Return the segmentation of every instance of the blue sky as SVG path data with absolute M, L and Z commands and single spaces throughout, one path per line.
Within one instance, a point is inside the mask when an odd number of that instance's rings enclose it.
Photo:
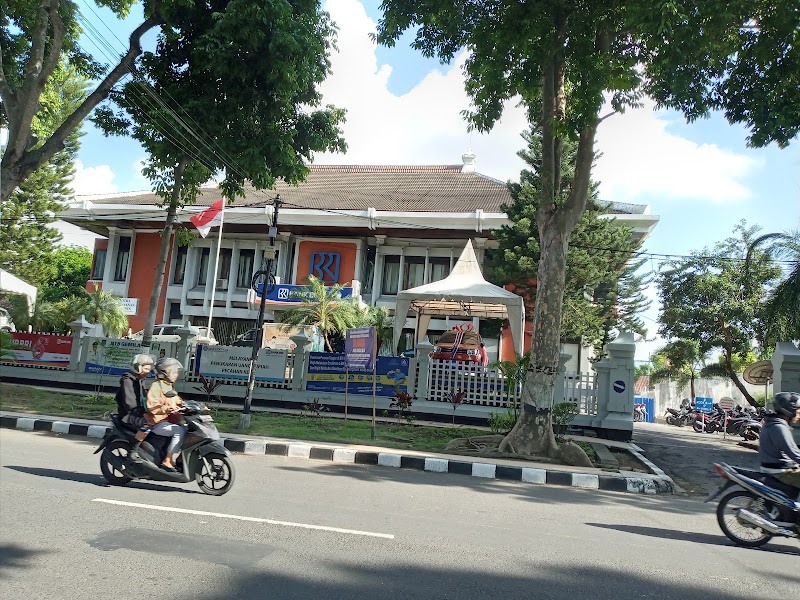
M 688 125 L 679 114 L 655 110 L 650 106 L 605 120 L 598 134 L 598 149 L 602 154 L 594 174 L 604 199 L 647 204 L 662 219 L 644 248 L 656 254 L 686 254 L 725 239 L 741 219 L 771 232 L 800 227 L 800 141 L 784 151 L 774 147 L 747 149 L 745 128 L 730 125 L 719 115 Z M 339 53 L 332 56 L 333 74 L 322 86 L 325 101 L 349 109 L 344 133 L 350 147 L 347 155 L 320 155 L 316 162 L 331 164 L 458 164 L 469 146 L 477 153 L 477 171 L 502 180 L 517 179 L 523 164 L 514 154 L 524 145 L 520 135 L 526 125 L 523 112 L 511 103 L 491 134 L 469 134 L 459 112 L 469 106 L 458 61 L 445 66 L 408 48 L 413 35 L 407 35 L 393 48 L 374 47 L 368 37 L 380 17 L 379 0 L 326 0 L 325 6 L 339 26 Z M 117 192 L 147 189 L 148 183 L 139 173 L 140 162 L 147 157 L 135 141 L 118 138 L 106 138 L 87 123 L 79 157 L 76 192 L 80 194 Z M 86 7 L 89 0 L 78 0 L 79 7 L 118 51 L 124 46 L 105 28 L 107 24 L 122 41 L 141 20 L 138 8 L 126 21 L 116 22 L 109 12 L 94 8 L 102 22 Z M 91 234 L 67 235 L 66 242 L 91 244 Z M 636 358 L 644 358 L 658 342 L 641 344 Z M 97 51 L 90 35 L 82 42 L 87 51 Z M 655 334 L 655 308 L 645 315 Z M 152 33 L 144 42 L 152 44 Z

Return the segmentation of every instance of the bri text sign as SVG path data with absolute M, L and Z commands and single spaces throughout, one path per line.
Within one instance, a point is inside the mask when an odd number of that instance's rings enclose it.
M 309 360 L 306 390 L 339 393 L 345 394 L 345 355 L 341 353 L 319 353 L 311 352 L 309 356 Z M 404 357 L 377 356 L 376 369 L 376 395 L 391 397 L 398 391 L 408 392 L 407 384 L 409 369 L 409 359 Z M 358 370 L 350 369 L 348 376 L 348 384 L 347 389 L 349 394 L 372 395 L 373 385 L 373 374 L 371 369 L 367 371 L 362 369 Z
M 268 302 L 293 303 L 316 302 L 316 298 L 314 297 L 310 286 L 279 284 L 267 293 L 265 300 Z M 344 298 L 353 296 L 353 287 L 341 288 L 341 297 Z M 257 299 L 263 298 L 263 288 L 260 283 L 258 286 Z
M 46 335 L 31 333 L 15 333 L 10 333 L 11 339 L 11 348 L 14 358 L 5 358 L 4 361 L 22 365 L 33 365 L 47 367 L 69 367 L 73 338 L 68 336 Z

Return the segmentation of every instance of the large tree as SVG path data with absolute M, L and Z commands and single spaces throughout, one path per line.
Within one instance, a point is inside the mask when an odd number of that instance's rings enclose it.
M 48 302 L 54 302 L 72 296 L 81 296 L 86 290 L 86 282 L 90 279 L 92 260 L 92 252 L 83 246 L 70 245 L 58 248 L 53 254 L 51 261 L 55 274 L 42 286 L 37 295 L 37 300 Z
M 0 124 L 9 130 L 8 145 L 0 166 L 0 202 L 5 202 L 17 187 L 60 152 L 69 146 L 69 139 L 78 129 L 82 122 L 131 68 L 141 52 L 140 41 L 143 35 L 162 21 L 159 11 L 163 3 L 182 5 L 181 0 L 144 0 L 144 19 L 131 34 L 128 48 L 115 64 L 108 68 L 86 53 L 79 44 L 81 15 L 77 3 L 71 0 L 3 0 L 0 15 Z M 43 134 L 36 131 L 35 121 L 45 108 L 44 95 L 59 67 L 65 62 L 80 76 L 97 82 L 91 92 L 65 116 L 56 128 Z M 95 5 L 110 8 L 118 17 L 126 17 L 136 0 L 95 0 Z
M 647 308 L 641 297 L 642 277 L 635 275 L 642 262 L 631 259 L 642 243 L 632 237 L 632 231 L 611 218 L 607 205 L 598 200 L 597 186 L 592 184 L 587 208 L 572 235 L 566 261 L 565 291 L 561 327 L 561 340 L 575 340 L 595 346 L 599 353 L 617 328 L 633 329 L 640 333 L 645 331 L 635 312 Z M 518 153 L 532 168 L 521 173 L 520 182 L 508 184 L 514 202 L 502 208 L 513 223 L 497 231 L 498 249 L 488 251 L 486 258 L 487 269 L 492 280 L 499 284 L 513 284 L 518 291 L 531 300 L 535 297 L 540 255 L 539 234 L 535 218 L 541 183 L 539 166 L 541 162 L 541 136 L 527 131 L 523 136 L 529 146 Z M 577 144 L 566 139 L 562 156 L 561 175 L 565 186 L 574 172 Z M 534 310 L 532 301 L 527 313 L 532 320 Z
M 715 109 L 724 110 L 728 120 L 749 126 L 752 145 L 788 144 L 800 127 L 800 52 L 796 34 L 800 21 L 795 1 L 751 0 L 676 2 L 672 0 L 529 0 L 477 0 L 466 3 L 443 0 L 383 0 L 384 18 L 379 22 L 377 40 L 392 46 L 408 28 L 417 28 L 413 46 L 426 55 L 450 62 L 463 48 L 468 50 L 465 66 L 466 88 L 475 108 L 466 114 L 471 127 L 488 131 L 500 117 L 506 100 L 519 100 L 542 135 L 542 159 L 539 168 L 542 181 L 535 216 L 541 250 L 534 321 L 531 364 L 523 391 L 524 409 L 517 424 L 500 448 L 524 454 L 554 455 L 558 452 L 550 425 L 555 379 L 558 373 L 559 344 L 569 238 L 584 212 L 588 196 L 596 130 L 604 117 L 600 112 L 607 100 L 614 112 L 636 104 L 647 94 L 660 106 L 677 109 L 693 120 Z M 577 141 L 575 169 L 567 187 L 560 174 L 565 138 Z
M 746 281 L 754 262 L 758 260 L 760 251 L 765 252 L 776 259 L 783 272 L 775 286 L 770 289 L 764 312 L 763 320 L 766 328 L 764 334 L 764 350 L 771 350 L 778 341 L 800 340 L 800 230 L 792 232 L 765 234 L 752 241 L 750 245 L 745 263 Z
M 140 74 L 110 95 L 119 110 L 107 106 L 97 110 L 96 122 L 109 133 L 131 136 L 141 142 L 150 157 L 145 171 L 167 212 L 142 346 L 149 347 L 176 215 L 183 206 L 193 203 L 201 185 L 213 176 L 222 174 L 221 191 L 228 201 L 243 194 L 245 181 L 260 189 L 270 188 L 278 176 L 291 184 L 304 180 L 313 152 L 344 150 L 345 146 L 339 130 L 345 112 L 332 106 L 320 108 L 321 96 L 317 88 L 330 71 L 329 52 L 333 44 L 335 28 L 317 0 L 282 0 L 266 3 L 256 0 L 214 0 L 162 10 L 165 23 L 155 51 L 142 54 Z
M 735 355 L 748 355 L 755 341 L 762 344 L 767 325 L 764 319 L 764 307 L 768 286 L 776 281 L 782 271 L 764 251 L 755 251 L 751 254 L 750 269 L 744 269 L 744 261 L 758 228 L 746 226 L 743 221 L 734 229 L 734 235 L 719 243 L 713 248 L 695 252 L 687 257 L 665 263 L 658 275 L 657 281 L 661 304 L 659 334 L 669 339 L 696 340 L 700 357 L 713 350 L 721 351 L 725 373 L 753 407 L 757 404 L 740 379 L 736 369 Z
M 75 130 L 67 137 L 64 148 L 37 169 L 13 191 L 8 199 L 2 202 L 0 237 L 0 267 L 9 271 L 33 285 L 42 286 L 58 275 L 52 259 L 55 248 L 62 238 L 61 233 L 52 225 L 58 212 L 72 195 L 73 162 L 79 148 L 79 131 Z M 31 130 L 39 140 L 43 140 L 53 133 L 86 97 L 86 81 L 63 62 L 55 70 L 40 97 L 40 109 L 32 121 Z

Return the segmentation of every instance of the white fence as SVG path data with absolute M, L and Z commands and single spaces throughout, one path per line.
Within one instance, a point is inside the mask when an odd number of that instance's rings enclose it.
M 564 374 L 564 401 L 573 403 L 578 407 L 579 414 L 596 415 L 598 411 L 597 384 L 597 374 L 593 372 L 591 373 L 580 373 L 575 372 Z

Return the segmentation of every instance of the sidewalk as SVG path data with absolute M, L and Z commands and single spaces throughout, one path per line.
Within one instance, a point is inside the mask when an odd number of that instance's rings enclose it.
M 574 467 L 509 459 L 480 458 L 467 456 L 393 449 L 374 446 L 349 445 L 292 440 L 240 434 L 223 436 L 224 445 L 229 451 L 251 455 L 284 456 L 290 458 L 419 470 L 437 473 L 463 475 L 481 478 L 508 480 L 528 483 L 566 486 L 604 491 L 653 494 L 674 492 L 673 480 L 641 454 L 640 449 L 633 444 L 570 436 L 592 442 L 624 447 L 651 469 L 652 474 L 638 473 L 622 470 L 611 472 L 605 469 Z M 108 429 L 108 423 L 104 421 L 59 417 L 2 411 L 0 415 L 0 427 L 34 431 L 102 438 Z

